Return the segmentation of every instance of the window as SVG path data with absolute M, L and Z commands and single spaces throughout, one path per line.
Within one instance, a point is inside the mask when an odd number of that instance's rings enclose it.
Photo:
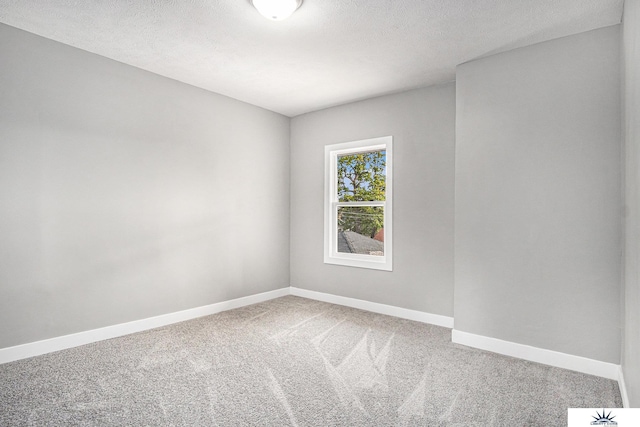
M 377 138 L 325 146 L 325 248 L 324 263 L 392 271 L 392 136 Z

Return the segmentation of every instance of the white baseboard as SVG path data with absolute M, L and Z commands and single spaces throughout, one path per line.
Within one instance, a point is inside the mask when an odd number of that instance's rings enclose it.
M 450 317 L 417 311 L 383 304 L 292 287 L 288 287 L 267 292 L 149 318 L 63 336 L 6 348 L 0 349 L 0 364 L 44 354 L 159 327 L 266 301 L 288 295 L 293 295 L 420 322 L 450 328 L 454 328 L 454 319 Z M 630 407 L 622 369 L 619 365 L 501 340 L 452 329 L 452 342 L 522 359 L 602 377 L 618 381 L 624 407 Z
M 284 296 L 289 295 L 289 287 L 226 301 L 167 314 L 77 333 L 25 344 L 6 348 L 0 349 L 0 364 L 61 350 L 142 331 L 164 326 L 245 306 L 262 302 Z
M 619 380 L 619 375 L 620 365 L 595 360 L 583 357 L 539 348 L 498 339 L 464 332 L 454 329 L 452 332 L 452 342 L 484 350 L 543 364 L 615 380 Z
M 630 406 L 625 382 L 624 377 L 622 366 L 620 366 L 619 369 L 618 383 L 623 403 L 623 407 L 625 408 L 629 408 Z
M 423 312 L 404 308 L 377 303 L 346 297 L 292 287 L 289 294 L 320 301 L 346 306 L 363 310 L 396 317 L 449 328 L 453 328 L 455 320 L 451 317 Z

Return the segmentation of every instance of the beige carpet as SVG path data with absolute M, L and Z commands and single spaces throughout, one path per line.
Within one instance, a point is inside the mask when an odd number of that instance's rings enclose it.
M 616 382 L 463 347 L 451 343 L 449 329 L 290 296 L 142 333 L 105 341 L 0 366 L 0 426 L 42 425 L 65 426 L 77 425 L 322 426 L 533 426 L 566 425 L 567 407 L 620 407 L 621 399 Z

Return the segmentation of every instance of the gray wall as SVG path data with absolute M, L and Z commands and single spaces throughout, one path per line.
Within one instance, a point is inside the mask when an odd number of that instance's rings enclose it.
M 625 123 L 624 130 L 626 167 L 625 184 L 626 211 L 625 234 L 625 256 L 624 323 L 625 327 L 623 339 L 622 364 L 629 399 L 631 407 L 640 407 L 640 1 L 626 1 L 623 20 L 624 90 Z
M 5 26 L 0 24 L 0 293 L 0 348 L 181 310 L 289 286 L 289 118 Z
M 464 64 L 457 68 L 455 260 L 455 329 L 467 332 L 613 363 L 620 362 L 621 205 L 621 170 L 619 25 L 518 49 Z
M 291 286 L 448 316 L 453 315 L 453 221 L 455 94 L 454 84 L 447 84 L 363 101 L 294 117 L 291 126 Z M 394 137 L 394 250 L 393 272 L 388 272 L 323 264 L 323 217 L 324 145 L 387 135 Z

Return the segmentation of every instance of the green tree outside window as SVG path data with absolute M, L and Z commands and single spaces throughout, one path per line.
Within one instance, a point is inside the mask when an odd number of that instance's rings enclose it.
M 386 150 L 360 153 L 337 157 L 338 201 L 343 202 L 385 201 L 386 171 Z M 370 206 L 360 206 L 341 211 L 338 216 L 338 225 L 341 230 L 350 231 L 373 238 L 384 225 L 384 215 L 383 208 Z

